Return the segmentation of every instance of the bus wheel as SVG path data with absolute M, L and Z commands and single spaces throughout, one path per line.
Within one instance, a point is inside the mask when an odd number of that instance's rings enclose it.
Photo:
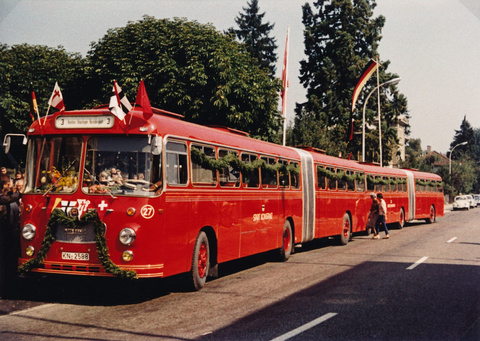
M 284 225 L 282 237 L 282 245 L 280 249 L 280 261 L 284 261 L 283 262 L 288 260 L 292 252 L 293 248 L 293 237 L 292 228 L 290 222 L 287 220 Z
M 403 208 L 401 208 L 399 218 L 399 222 L 398 220 L 397 227 L 398 229 L 402 229 L 404 227 L 405 223 L 405 213 Z
M 428 214 L 430 214 L 429 218 L 425 219 L 425 221 L 429 224 L 434 223 L 436 219 L 435 208 L 432 204 L 430 208 L 430 213 Z
M 350 217 L 346 212 L 343 218 L 342 228 L 342 232 L 339 237 L 339 241 L 341 245 L 346 245 L 349 241 L 351 238 L 351 224 Z
M 210 264 L 210 252 L 208 239 L 205 232 L 201 231 L 198 235 L 196 240 L 192 258 L 191 277 L 192 282 L 194 290 L 198 290 L 202 289 L 206 281 L 209 272 Z

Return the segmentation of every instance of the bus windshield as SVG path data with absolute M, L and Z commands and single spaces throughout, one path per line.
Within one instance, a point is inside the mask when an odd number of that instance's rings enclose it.
M 125 195 L 146 196 L 153 196 L 159 194 L 162 187 L 161 170 L 161 161 L 160 152 L 154 152 L 155 148 L 148 142 L 148 136 L 142 136 L 134 137 L 130 136 L 98 136 L 90 137 L 87 143 L 87 147 L 82 189 L 84 193 L 95 194 Z
M 72 193 L 78 188 L 78 179 L 82 146 L 82 139 L 78 137 L 69 136 L 67 137 L 41 137 L 29 139 L 27 163 L 26 168 L 26 184 L 25 193 Z

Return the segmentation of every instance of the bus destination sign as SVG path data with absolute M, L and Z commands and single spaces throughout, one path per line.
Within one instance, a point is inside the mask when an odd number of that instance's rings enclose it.
M 115 121 L 113 115 L 77 115 L 73 116 L 67 115 L 69 116 L 58 116 L 55 121 L 55 127 L 58 129 L 105 129 L 112 128 Z

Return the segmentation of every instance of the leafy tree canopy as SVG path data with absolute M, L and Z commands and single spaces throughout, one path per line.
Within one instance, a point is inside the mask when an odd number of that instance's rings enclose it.
M 92 45 L 88 55 L 90 76 L 97 95 L 96 102 L 104 102 L 111 91 L 113 79 L 117 80 L 129 99 L 134 99 L 139 82 L 143 78 L 152 105 L 184 115 L 187 120 L 206 125 L 212 124 L 228 126 L 245 131 L 258 138 L 278 142 L 281 121 L 277 106 L 281 84 L 279 79 L 272 80 L 269 76 L 240 44 L 234 41 L 230 35 L 219 33 L 212 25 L 205 25 L 180 19 L 168 20 L 145 16 L 141 21 L 128 23 L 126 27 L 112 29 L 101 39 Z
M 313 3 L 313 8 L 308 2 L 303 6 L 304 42 L 307 59 L 302 61 L 300 67 L 300 80 L 307 90 L 307 101 L 297 105 L 294 131 L 302 127 L 301 121 L 306 117 L 311 117 L 319 124 L 310 126 L 314 130 L 320 125 L 327 136 L 323 144 L 307 138 L 315 134 L 308 134 L 304 137 L 296 133 L 303 142 L 325 150 L 330 154 L 352 152 L 354 158 L 361 151 L 362 111 L 364 100 L 376 85 L 375 77 L 365 86 L 356 104 L 357 109 L 353 114 L 355 121 L 354 131 L 356 135 L 353 142 L 348 144 L 346 140 L 351 110 L 351 102 L 353 91 L 369 60 L 379 55 L 377 50 L 385 20 L 383 16 L 372 18 L 376 2 L 372 0 L 318 0 Z M 408 115 L 406 98 L 397 92 L 395 86 L 385 86 L 381 88 L 382 144 L 382 152 L 384 164 L 393 158 L 397 145 L 397 136 L 395 127 L 400 114 Z M 367 130 L 366 137 L 366 161 L 379 161 L 379 152 L 378 130 L 377 111 L 376 95 L 369 99 L 366 115 Z M 386 72 L 390 61 L 381 61 L 379 81 L 381 84 L 398 76 Z

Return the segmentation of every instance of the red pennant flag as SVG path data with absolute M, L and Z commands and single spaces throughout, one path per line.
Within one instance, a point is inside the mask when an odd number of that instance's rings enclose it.
M 280 95 L 282 99 L 282 118 L 286 118 L 287 96 L 287 88 L 289 87 L 288 70 L 288 61 L 289 39 L 289 29 L 288 27 L 287 32 L 286 44 L 285 47 L 284 58 L 282 74 L 282 83 L 283 89 L 280 94 Z
M 143 111 L 144 117 L 144 118 L 148 120 L 153 114 L 152 108 L 149 100 L 143 80 L 142 79 L 139 85 L 139 86 L 135 104 L 141 107 Z

